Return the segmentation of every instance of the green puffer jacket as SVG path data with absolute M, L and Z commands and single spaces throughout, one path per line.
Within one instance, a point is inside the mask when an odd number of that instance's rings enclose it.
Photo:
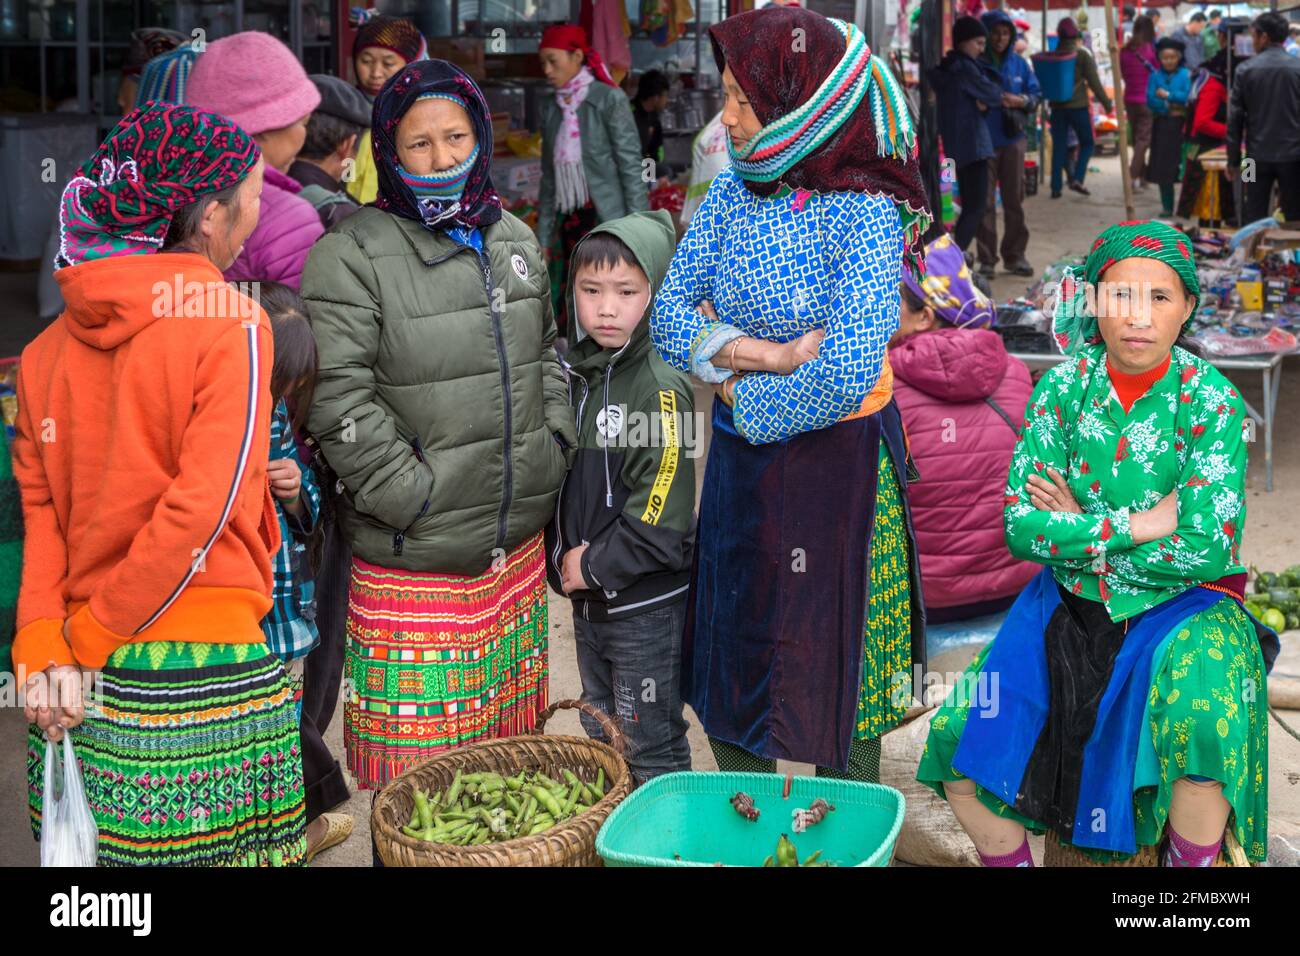
M 577 436 L 564 377 L 552 344 L 556 334 L 545 267 L 531 230 L 507 212 L 481 231 L 490 271 L 483 256 L 444 233 L 372 207 L 362 207 L 320 239 L 310 253 L 301 283 L 318 346 L 320 371 L 307 424 L 343 487 L 342 524 L 358 558 L 386 567 L 468 575 L 480 574 L 547 524 Z
M 599 223 L 648 209 L 648 185 L 644 179 L 640 138 L 628 99 L 620 89 L 596 80 L 589 86 L 587 96 L 577 110 L 583 153 L 583 165 L 589 194 Z M 537 239 L 544 250 L 550 245 L 556 233 L 556 185 L 554 149 L 563 118 L 562 111 L 553 95 L 543 99 L 540 121 L 543 132 L 542 176 L 539 191 Z

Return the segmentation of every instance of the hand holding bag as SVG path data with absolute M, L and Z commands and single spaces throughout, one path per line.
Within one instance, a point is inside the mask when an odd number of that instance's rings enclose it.
M 86 798 L 81 771 L 77 763 L 70 731 L 64 731 L 61 755 L 57 745 L 48 739 L 45 758 L 43 802 L 41 825 L 41 867 L 92 867 L 96 866 L 98 830 Z

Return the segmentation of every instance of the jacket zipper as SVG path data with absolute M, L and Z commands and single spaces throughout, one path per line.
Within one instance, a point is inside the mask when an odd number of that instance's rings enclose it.
M 508 512 L 513 492 L 512 429 L 512 403 L 508 359 L 505 350 L 501 317 L 494 301 L 490 259 L 484 252 L 480 257 L 493 327 L 494 338 L 502 379 L 504 416 L 503 475 L 503 493 L 498 519 L 498 526 L 495 548 L 500 549 L 504 545 Z
M 561 570 L 560 559 L 563 549 L 563 530 L 561 522 L 561 511 L 564 489 L 567 484 L 568 470 L 566 469 L 556 501 L 556 510 L 554 521 L 556 532 L 556 545 L 552 555 L 552 560 L 557 572 Z M 567 378 L 568 400 L 571 406 L 573 395 L 573 377 L 571 367 L 561 357 L 560 362 L 568 374 Z M 579 414 L 578 426 L 581 427 L 581 419 Z M 583 379 L 584 389 L 586 384 Z
M 609 427 L 608 411 L 609 405 L 609 387 L 615 364 L 632 341 L 630 337 L 628 342 L 613 355 L 605 371 L 603 386 L 603 400 L 607 418 L 606 431 Z M 612 488 L 609 469 L 609 459 L 608 452 L 609 440 L 608 435 L 603 442 L 604 462 L 606 488 L 605 507 L 609 508 L 613 507 L 613 501 Z

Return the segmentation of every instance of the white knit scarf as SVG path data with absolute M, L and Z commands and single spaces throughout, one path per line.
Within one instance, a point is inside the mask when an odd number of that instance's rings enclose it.
M 556 91 L 557 102 L 564 114 L 554 151 L 557 191 L 557 210 L 563 213 L 583 207 L 588 201 L 588 190 L 583 166 L 582 145 L 578 113 L 579 108 L 586 98 L 590 86 L 595 80 L 594 74 L 584 64 L 575 76 Z

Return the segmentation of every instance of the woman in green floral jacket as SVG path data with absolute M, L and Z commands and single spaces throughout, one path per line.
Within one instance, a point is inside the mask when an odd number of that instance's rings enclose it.
M 1277 638 L 1242 608 L 1245 575 L 1239 554 L 1245 515 L 1245 405 L 1235 388 L 1211 365 L 1175 344 L 1196 309 L 1199 291 L 1190 246 L 1179 231 L 1155 221 L 1112 226 L 1094 243 L 1082 282 L 1064 280 L 1056 317 L 1057 340 L 1070 358 L 1039 381 L 1012 461 L 1005 501 L 1005 535 L 1013 554 L 1046 565 L 1014 605 L 995 641 L 979 655 L 935 716 L 917 777 L 946 798 L 987 866 L 1031 866 L 1025 831 L 1054 830 L 1061 840 L 1103 860 L 1129 857 L 1143 846 L 1159 846 L 1165 866 L 1210 866 L 1229 831 L 1253 861 L 1266 857 L 1267 791 L 1266 661 L 1276 654 Z

